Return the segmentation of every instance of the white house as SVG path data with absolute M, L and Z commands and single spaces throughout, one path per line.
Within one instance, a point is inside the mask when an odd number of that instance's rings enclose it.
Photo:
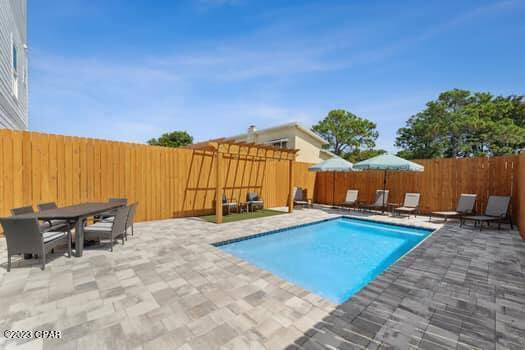
M 309 129 L 295 122 L 293 122 L 259 130 L 253 125 L 249 127 L 246 133 L 241 134 L 229 137 L 228 138 L 238 141 L 251 142 L 258 144 L 267 144 L 278 147 L 292 149 L 298 149 L 297 161 L 312 163 L 318 163 L 322 161 L 337 156 L 323 147 L 329 143 Z
M 28 78 L 27 39 L 27 0 L 0 0 L 0 128 L 23 129 L 27 129 L 28 125 Z

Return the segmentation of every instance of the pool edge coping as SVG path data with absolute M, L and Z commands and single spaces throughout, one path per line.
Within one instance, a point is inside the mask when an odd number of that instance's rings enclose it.
M 209 244 L 217 248 L 230 244 L 235 243 L 246 240 L 257 238 L 282 232 L 288 230 L 309 226 L 316 224 L 335 220 L 343 218 L 344 219 L 349 219 L 370 222 L 382 224 L 402 227 L 409 228 L 414 228 L 429 231 L 429 233 L 420 243 L 430 236 L 439 228 L 433 228 L 425 227 L 417 225 L 411 225 L 400 223 L 391 223 L 379 220 L 372 219 L 354 216 L 346 214 L 342 214 L 337 216 L 300 224 L 289 226 L 284 227 L 276 229 L 239 237 L 216 242 L 211 243 Z

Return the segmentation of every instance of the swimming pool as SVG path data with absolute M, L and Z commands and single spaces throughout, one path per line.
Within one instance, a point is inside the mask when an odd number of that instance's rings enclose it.
M 367 220 L 342 217 L 315 223 L 262 234 L 244 239 L 217 243 L 214 245 L 280 277 L 296 284 L 335 303 L 342 303 L 362 288 L 430 234 L 432 230 L 376 222 Z

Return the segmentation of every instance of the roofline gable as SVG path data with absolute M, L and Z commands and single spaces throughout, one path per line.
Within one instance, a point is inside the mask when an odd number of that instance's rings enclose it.
M 286 129 L 294 127 L 306 134 L 312 137 L 324 145 L 328 144 L 328 142 L 314 132 L 309 129 L 302 126 L 296 122 L 292 122 L 284 124 L 255 131 L 255 134 L 257 134 L 274 131 L 280 129 Z M 226 138 L 230 139 L 241 138 L 247 137 L 248 133 L 241 133 L 243 134 L 238 134 Z

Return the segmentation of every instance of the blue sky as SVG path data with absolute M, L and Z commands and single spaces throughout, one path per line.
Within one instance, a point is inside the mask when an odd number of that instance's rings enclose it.
M 28 21 L 30 56 L 30 129 L 43 132 L 141 142 L 170 130 L 186 130 L 198 140 L 242 133 L 252 123 L 260 129 L 293 120 L 310 127 L 334 108 L 343 108 L 377 123 L 380 134 L 377 146 L 392 151 L 396 132 L 411 115 L 423 109 L 426 101 L 433 99 L 442 91 L 454 88 L 487 91 L 497 94 L 525 94 L 525 19 L 525 0 L 474 1 L 291 1 L 209 0 L 181 1 L 113 0 L 30 0 Z

